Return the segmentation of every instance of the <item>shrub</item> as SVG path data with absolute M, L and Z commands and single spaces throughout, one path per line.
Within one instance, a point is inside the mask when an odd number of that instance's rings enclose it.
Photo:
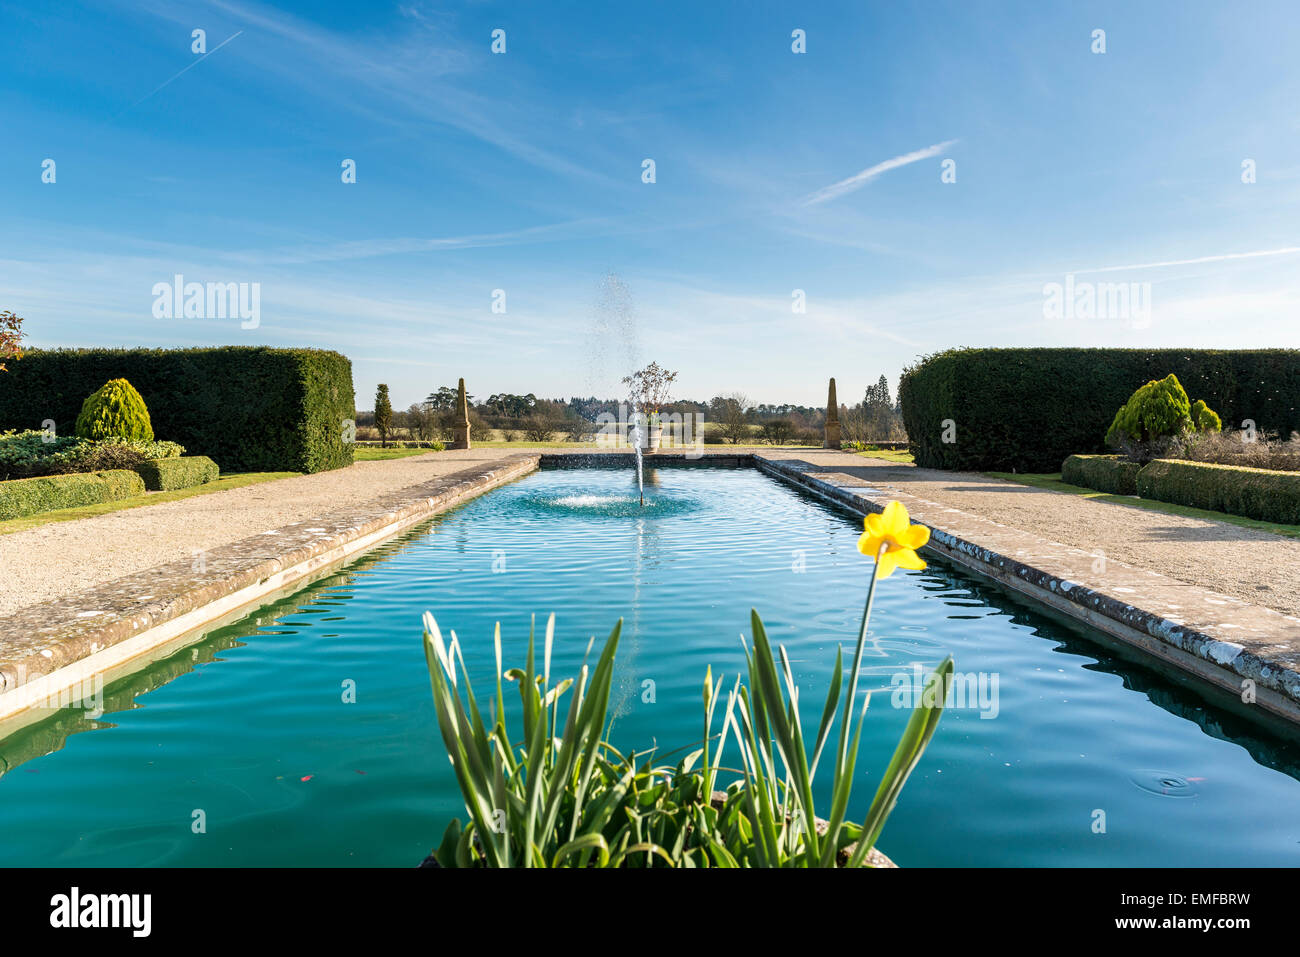
M 90 442 L 73 436 L 55 436 L 43 430 L 31 430 L 17 431 L 10 430 L 0 434 L 0 480 L 14 478 L 28 477 L 65 471 L 64 466 L 77 461 L 84 453 Z
M 472 442 L 487 442 L 494 440 L 494 432 L 486 423 L 476 410 L 471 409 L 469 412 L 470 430 L 470 438 Z
M 1152 380 L 1137 389 L 1116 414 L 1105 436 L 1106 445 L 1114 448 L 1125 438 L 1145 442 L 1177 435 L 1192 427 L 1189 398 L 1175 375 L 1171 373 L 1162 380 Z
M 154 439 L 153 428 L 145 402 L 136 389 L 125 378 L 117 378 L 107 382 L 85 399 L 75 424 L 76 436 L 98 440 L 113 437 L 150 442 Z
M 595 425 L 587 419 L 578 416 L 565 419 L 562 426 L 570 441 L 577 443 L 591 440 L 595 432 Z
M 1210 432 L 1198 434 L 1177 457 L 1197 461 L 1279 471 L 1300 471 L 1300 434 L 1293 434 L 1288 441 L 1281 441 L 1272 436 L 1260 435 L 1248 440 L 1240 433 L 1227 434 Z
M 1143 466 L 1137 477 L 1138 494 L 1146 498 L 1283 524 L 1300 524 L 1300 474 L 1207 463 L 1160 459 Z
M 553 440 L 558 424 L 548 417 L 535 415 L 525 418 L 522 422 L 524 433 L 528 441 L 542 443 L 548 443 Z
M 1204 401 L 1199 399 L 1192 405 L 1190 414 L 1194 429 L 1199 432 L 1221 432 L 1222 426 L 1222 421 L 1218 414 L 1208 407 Z
M 143 349 L 32 350 L 10 368 L 0 393 L 0 429 L 30 429 L 52 418 L 59 434 L 71 434 L 84 398 L 110 378 L 127 378 L 146 401 L 155 433 L 184 445 L 192 453 L 210 456 L 226 470 L 315 472 L 352 464 L 352 444 L 344 442 L 344 423 L 356 418 L 350 361 L 338 353 L 319 350 L 254 347 L 224 347 L 177 350 Z
M 783 445 L 789 443 L 795 432 L 794 423 L 788 419 L 773 419 L 762 424 L 761 431 L 763 440 L 773 445 Z
M 1142 465 L 1118 456 L 1104 455 L 1072 455 L 1066 459 L 1062 466 L 1062 481 L 1074 485 L 1118 495 L 1137 495 L 1136 479 Z
M 47 476 L 0 482 L 0 521 L 53 510 L 83 506 L 118 500 L 145 493 L 144 481 L 134 472 L 123 469 L 97 472 Z
M 1118 409 L 1142 383 L 1174 373 L 1187 389 L 1206 400 L 1234 429 L 1245 419 L 1253 419 L 1260 430 L 1286 435 L 1300 428 L 1300 350 L 1189 350 L 1008 348 L 951 350 L 925 358 L 904 372 L 899 391 L 910 446 L 918 466 L 983 471 L 1054 472 L 1069 454 L 1105 453 L 1104 436 Z M 945 420 L 952 420 L 956 442 L 944 442 Z
M 142 463 L 181 456 L 185 451 L 184 447 L 174 442 L 151 442 L 113 438 L 89 443 L 82 447 L 80 456 L 61 468 L 51 470 L 58 472 L 80 472 L 116 469 L 134 469 Z
M 185 456 L 183 457 L 166 458 L 143 462 L 135 466 L 135 470 L 142 478 L 147 489 L 153 491 L 183 489 L 214 481 L 219 477 L 219 467 L 207 456 Z
M 0 432 L 0 479 L 133 468 L 143 461 L 182 455 L 185 447 L 173 442 L 149 442 L 118 437 L 100 440 L 58 436 L 42 431 Z

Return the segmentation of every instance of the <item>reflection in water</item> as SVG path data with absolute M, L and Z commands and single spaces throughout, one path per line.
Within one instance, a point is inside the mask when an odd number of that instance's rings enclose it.
M 1142 694 L 1161 709 L 1196 725 L 1207 736 L 1241 746 L 1256 762 L 1300 781 L 1300 739 L 1282 736 L 1288 729 L 1265 727 L 1251 719 L 1213 706 L 1203 695 L 1189 687 L 1173 683 L 1153 667 L 1114 654 L 1077 623 L 1037 606 L 1003 586 L 959 575 L 952 569 L 934 561 L 924 575 L 927 590 L 946 592 L 945 604 L 957 607 L 967 603 L 952 600 L 953 591 L 969 597 L 971 607 L 994 607 L 1007 614 L 1012 623 L 1030 628 L 1034 636 L 1054 641 L 1056 651 L 1070 656 L 1095 659 L 1081 665 L 1086 670 L 1120 677 L 1124 688 Z M 1045 617 L 1051 620 L 1050 632 L 1043 628 Z
M 198 642 L 111 683 L 104 690 L 100 709 L 105 716 L 137 709 L 146 706 L 139 699 L 204 665 L 222 662 L 220 652 L 242 647 L 257 637 L 232 634 L 230 628 L 221 628 Z M 27 762 L 61 750 L 72 735 L 83 732 L 115 728 L 116 724 L 102 717 L 92 718 L 83 708 L 64 708 L 53 711 L 50 718 L 28 726 L 0 742 L 0 778 Z M 276 635 L 275 626 L 283 620 L 299 614 L 310 606 L 341 608 L 353 595 L 349 590 L 356 577 L 380 560 L 381 556 L 372 553 L 343 571 L 316 582 L 306 590 L 264 606 L 240 623 L 259 629 L 258 635 Z M 384 552 L 383 559 L 401 553 L 407 545 L 403 539 Z M 319 621 L 344 620 L 340 617 L 321 617 Z
M 244 645 L 236 636 L 225 635 L 186 648 L 161 661 L 112 683 L 104 690 L 102 706 L 103 715 L 132 710 L 143 705 L 136 703 L 138 698 L 194 670 L 197 666 L 218 660 L 217 655 L 222 651 Z M 0 777 L 30 760 L 61 750 L 72 735 L 82 732 L 115 727 L 113 723 L 100 718 L 91 718 L 82 708 L 64 708 L 53 712 L 50 718 L 20 730 L 0 743 Z

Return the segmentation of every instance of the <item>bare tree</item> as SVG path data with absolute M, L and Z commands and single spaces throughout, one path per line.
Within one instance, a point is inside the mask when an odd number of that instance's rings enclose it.
M 550 418 L 539 415 L 533 415 L 523 420 L 524 433 L 528 441 L 546 443 L 553 441 L 556 430 L 556 423 Z
M 748 441 L 752 435 L 749 412 L 754 403 L 743 392 L 733 392 L 726 395 L 717 397 L 710 403 L 715 420 L 719 422 L 724 439 L 734 445 Z
M 762 424 L 761 431 L 763 439 L 773 445 L 782 445 L 788 443 L 793 436 L 795 429 L 794 424 L 788 419 L 773 419 Z

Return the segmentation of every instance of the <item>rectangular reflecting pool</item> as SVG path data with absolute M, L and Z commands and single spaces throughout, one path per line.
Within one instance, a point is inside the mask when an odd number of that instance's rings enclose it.
M 493 671 L 493 624 L 501 621 L 507 668 L 521 662 L 531 617 L 557 613 L 553 675 L 575 674 L 591 636 L 602 642 L 619 616 L 625 621 L 611 708 L 618 747 L 668 751 L 697 742 L 701 728 L 701 688 L 707 666 L 735 681 L 752 606 L 789 653 L 809 724 L 815 724 L 839 643 L 852 649 L 871 567 L 855 546 L 862 522 L 753 470 L 696 467 L 649 470 L 642 510 L 633 473 L 606 469 L 541 471 L 450 511 L 314 584 L 105 689 L 102 716 L 66 708 L 0 743 L 0 865 L 415 866 L 439 839 L 448 818 L 465 816 L 436 725 L 421 641 L 421 614 L 430 609 L 444 629 L 457 631 L 477 686 L 488 687 Z M 1145 667 L 1114 657 L 1083 631 L 929 555 L 926 571 L 897 573 L 879 585 L 863 684 L 872 693 L 851 814 L 860 819 L 910 712 L 896 704 L 895 684 L 949 655 L 981 691 L 947 712 L 879 843 L 901 866 L 1128 866 L 1295 865 L 1300 863 L 1300 747 L 1224 711 Z

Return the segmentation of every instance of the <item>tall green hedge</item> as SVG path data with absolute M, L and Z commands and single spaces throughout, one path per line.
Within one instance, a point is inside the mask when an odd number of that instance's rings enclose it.
M 182 443 L 190 455 L 207 455 L 225 472 L 253 470 L 318 472 L 352 463 L 353 447 L 343 441 L 344 421 L 356 418 L 350 359 L 336 352 L 310 349 L 281 349 L 262 347 L 222 347 L 179 350 L 141 349 L 31 350 L 0 374 L 0 429 L 39 429 L 47 418 L 55 421 L 58 434 L 71 435 L 84 399 L 111 379 L 127 378 L 145 399 L 157 438 Z
M 1175 373 L 1189 393 L 1201 399 L 1221 415 L 1224 429 L 1239 429 L 1243 419 L 1253 419 L 1259 429 L 1287 434 L 1300 428 L 1300 349 L 1255 350 L 983 348 L 952 350 L 927 357 L 905 371 L 899 387 L 903 416 L 916 463 L 924 467 L 986 471 L 1054 472 L 1068 455 L 1104 453 L 1104 436 L 1118 409 L 1145 383 Z M 945 420 L 951 420 L 950 442 L 944 442 Z

